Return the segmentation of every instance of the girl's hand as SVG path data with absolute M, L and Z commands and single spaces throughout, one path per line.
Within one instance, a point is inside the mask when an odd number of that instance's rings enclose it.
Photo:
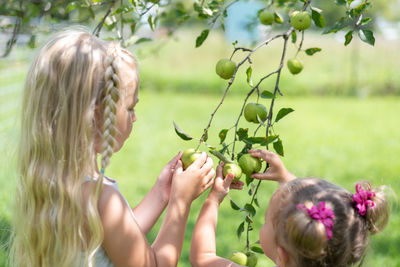
M 172 180 L 173 175 L 178 163 L 179 159 L 181 158 L 182 152 L 179 152 L 177 156 L 176 156 L 169 162 L 164 166 L 159 175 L 156 182 L 156 185 L 159 191 L 163 201 L 167 203 L 169 201 L 171 188 Z
M 241 190 L 243 187 L 244 183 L 240 181 L 232 182 L 235 176 L 231 173 L 227 173 L 229 174 L 224 178 L 222 172 L 224 164 L 222 161 L 218 166 L 216 172 L 216 178 L 215 178 L 213 187 L 208 197 L 209 199 L 217 201 L 219 203 L 223 202 L 222 201 L 228 193 L 230 188 L 232 189 L 236 189 Z
M 267 150 L 262 150 L 258 149 L 256 150 L 249 150 L 249 152 L 253 157 L 257 157 L 262 159 L 269 164 L 269 168 L 263 173 L 257 173 L 252 175 L 251 177 L 256 179 L 265 180 L 271 180 L 276 181 L 280 183 L 284 183 L 297 178 L 287 170 L 279 156 L 276 154 Z
M 207 156 L 207 155 L 204 151 L 201 156 L 195 161 L 184 171 L 183 170 L 182 163 L 180 159 L 177 164 L 172 178 L 171 199 L 178 200 L 182 200 L 187 203 L 191 203 L 195 199 L 212 185 L 215 172 L 213 168 L 213 162 L 211 158 Z

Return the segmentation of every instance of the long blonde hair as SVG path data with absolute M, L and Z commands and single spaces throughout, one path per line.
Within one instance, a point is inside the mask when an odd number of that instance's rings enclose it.
M 103 238 L 103 231 L 97 207 L 97 203 L 102 187 L 102 179 L 115 145 L 115 123 L 116 105 L 120 97 L 117 57 L 119 46 L 105 42 L 83 31 L 69 30 L 56 35 L 42 47 L 31 66 L 26 80 L 23 103 L 22 123 L 18 162 L 19 178 L 16 195 L 16 204 L 14 226 L 15 231 L 11 253 L 11 263 L 16 266 L 76 266 L 80 265 L 93 266 L 95 253 L 101 245 Z M 102 149 L 101 174 L 90 194 L 86 210 L 82 206 L 82 185 L 87 176 L 95 173 L 97 158 L 95 147 L 95 136 L 98 129 L 102 138 Z M 99 107 L 104 117 L 100 120 L 96 118 L 95 109 Z M 82 251 L 86 252 L 82 258 Z

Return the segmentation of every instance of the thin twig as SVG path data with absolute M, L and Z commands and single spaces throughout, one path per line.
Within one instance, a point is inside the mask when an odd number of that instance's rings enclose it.
M 93 32 L 93 36 L 94 35 L 97 37 L 99 37 L 99 34 L 101 30 L 106 19 L 111 12 L 116 0 L 112 0 L 108 9 L 105 15 L 99 23 L 95 28 Z
M 228 85 L 220 102 L 212 114 L 207 126 L 204 130 L 204 131 L 200 139 L 196 149 L 198 149 L 201 144 L 203 141 L 207 132 L 210 127 L 214 117 L 216 113 L 220 107 L 222 105 L 229 90 L 234 81 L 237 72 L 241 65 L 245 63 L 245 62 L 249 60 L 253 53 L 263 46 L 268 44 L 272 41 L 283 36 L 285 34 L 279 34 L 264 41 L 259 44 L 253 49 L 249 52 L 247 56 L 239 63 L 238 64 L 233 74 L 233 75 L 228 83 Z

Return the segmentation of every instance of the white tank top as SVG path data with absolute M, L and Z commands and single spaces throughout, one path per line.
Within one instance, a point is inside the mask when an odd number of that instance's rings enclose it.
M 104 249 L 101 245 L 95 255 L 95 266 L 98 267 L 115 267 L 114 265 L 109 258 Z M 110 178 L 104 176 L 103 180 L 103 184 L 105 184 L 109 185 L 113 187 L 119 192 L 120 192 L 118 185 L 116 181 Z M 124 196 L 120 193 L 123 198 L 128 206 L 129 208 L 129 205 L 127 201 Z M 87 182 L 91 180 L 91 178 L 87 176 L 85 182 Z M 136 219 L 133 212 L 131 208 L 130 209 L 133 217 Z M 83 257 L 85 256 L 84 254 Z

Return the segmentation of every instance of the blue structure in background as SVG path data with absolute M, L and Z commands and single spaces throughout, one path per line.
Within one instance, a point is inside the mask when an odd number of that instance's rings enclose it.
M 241 44 L 248 44 L 258 40 L 258 26 L 254 27 L 250 30 L 244 26 L 256 20 L 257 16 L 257 12 L 264 6 L 260 2 L 252 1 L 246 2 L 239 2 L 234 4 L 227 9 L 228 15 L 225 21 L 226 37 L 229 41 L 233 42 L 236 40 Z

